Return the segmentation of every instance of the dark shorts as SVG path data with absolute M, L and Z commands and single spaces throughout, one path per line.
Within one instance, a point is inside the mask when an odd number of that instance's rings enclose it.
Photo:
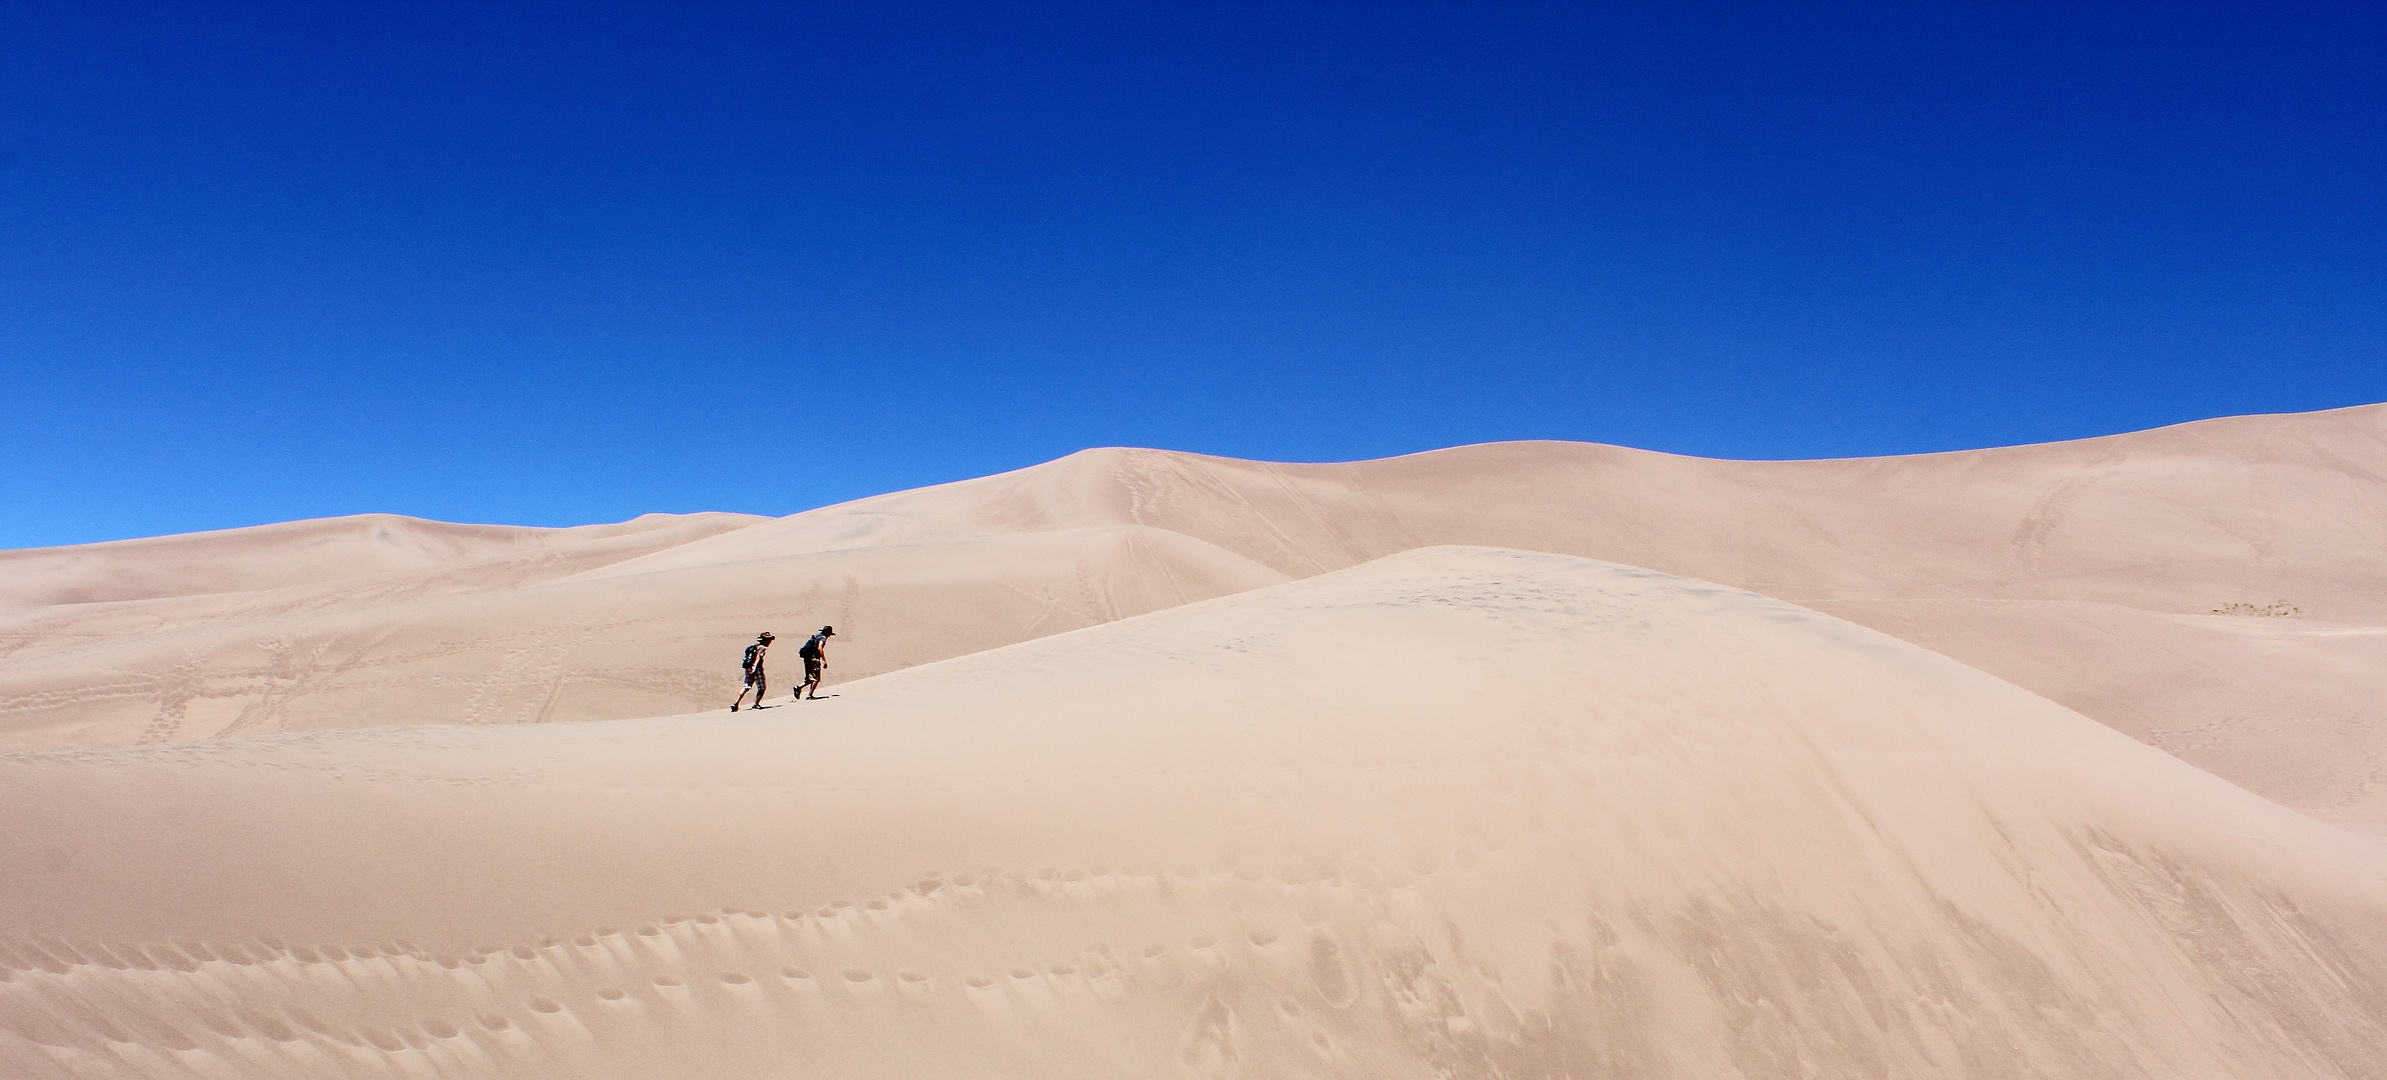
M 744 685 L 748 686 L 752 686 L 765 679 L 765 672 L 759 669 L 745 673 L 745 678 Z
M 822 674 L 824 663 L 820 658 L 804 658 L 805 672 L 805 681 L 809 682 L 818 680 Z

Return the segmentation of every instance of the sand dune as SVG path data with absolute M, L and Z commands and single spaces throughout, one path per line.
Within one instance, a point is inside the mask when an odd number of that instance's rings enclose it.
M 2334 623 L 2305 619 L 2177 615 L 2102 604 L 1903 600 L 1810 602 L 1818 609 L 1868 625 L 1954 657 L 2087 713 L 2126 734 L 2320 819 L 2387 841 L 2387 626 Z
M 426 575 L 453 589 L 519 586 L 675 546 L 764 519 L 746 515 L 709 513 L 692 515 L 651 514 L 619 524 L 557 529 L 444 523 L 380 513 L 60 548 L 0 551 L 0 608 L 90 604 L 281 590 L 330 582 L 411 580 Z
M 2349 827 L 2387 834 L 2387 486 L 2387 406 L 2300 415 L 2241 417 L 2080 442 L 1902 458 L 1806 462 L 1717 462 L 1579 443 L 1501 443 L 1349 465 L 1280 465 L 1147 450 L 1095 450 L 1015 473 L 879 497 L 774 520 L 716 517 L 559 531 L 405 524 L 402 543 L 375 538 L 397 519 L 352 519 L 0 556 L 0 645 L 0 745 L 29 748 L 108 745 L 399 723 L 508 723 L 636 717 L 723 705 L 736 691 L 736 655 L 758 629 L 794 634 L 833 621 L 845 631 L 834 674 L 849 680 L 1337 569 L 1424 545 L 1481 544 L 1582 555 L 1730 583 L 1869 624 L 2012 680 L 2266 795 Z M 2286 601 L 2298 619 L 2212 614 L 2232 604 L 2261 608 Z
M 1287 465 L 1149 450 L 1095 449 L 1019 472 L 873 498 L 793 516 L 590 571 L 583 578 L 616 578 L 663 568 L 763 564 L 791 555 L 1108 526 L 1162 528 L 1236 553 L 1290 577 L 1308 576 L 1424 545 L 1470 543 L 1579 554 L 1725 581 L 1791 600 L 1869 598 L 1982 598 L 2100 602 L 2193 615 L 2227 603 L 2290 601 L 2313 619 L 2386 622 L 2387 405 L 2312 414 L 2238 417 L 2098 439 L 1950 454 L 1823 461 L 1743 462 L 1688 458 L 1593 444 L 1547 442 L 1490 444 L 1353 464 Z
M 0 757 L 0 891 L 10 908 L 0 959 L 0 1073 L 15 1076 L 792 1076 L 2365 1077 L 2387 1053 L 2387 851 L 2269 803 L 1991 676 L 1879 633 L 1747 592 L 1586 559 L 1476 548 L 1428 548 L 1341 571 L 851 683 L 836 698 L 761 711 L 545 726 L 415 726 Z
M 795 634 L 835 620 L 859 647 L 839 650 L 839 675 L 856 677 L 1285 580 L 1266 569 L 1173 533 L 1135 528 L 1098 528 L 778 559 L 770 567 L 700 566 L 595 582 L 489 586 L 464 579 L 493 569 L 479 563 L 222 596 L 20 609 L 0 631 L 0 714 L 10 725 L 8 743 L 21 748 L 108 745 L 221 737 L 245 733 L 412 723 L 531 723 L 673 713 L 728 702 L 736 694 L 738 653 L 760 628 Z M 799 670 L 790 648 L 778 663 L 783 674 Z M 872 639 L 868 627 L 903 628 Z

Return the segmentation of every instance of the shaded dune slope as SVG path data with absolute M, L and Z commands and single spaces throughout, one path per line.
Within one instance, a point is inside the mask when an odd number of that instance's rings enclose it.
M 1730 588 L 1580 558 L 1435 547 L 1337 572 L 882 676 L 825 701 L 764 711 L 541 727 L 418 727 L 0 756 L 0 890 L 16 908 L 0 946 L 0 1072 L 12 1076 L 819 1076 L 2360 1077 L 2387 1053 L 2387 855 L 1969 667 L 1848 622 Z

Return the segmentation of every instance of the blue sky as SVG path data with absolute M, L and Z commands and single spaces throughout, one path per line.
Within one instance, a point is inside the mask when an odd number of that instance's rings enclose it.
M 2102 434 L 2211 416 L 2387 401 L 2387 9 L 2377 5 L 1029 5 L 54 5 L 18 0 L 0 9 L 0 547 L 50 545 L 375 510 L 468 521 L 566 525 L 701 508 L 782 514 L 851 497 L 1014 468 L 1094 445 L 1145 445 L 1278 460 L 1344 460 L 1514 437 L 1593 440 L 1718 457 L 1822 457 L 1956 449 Z

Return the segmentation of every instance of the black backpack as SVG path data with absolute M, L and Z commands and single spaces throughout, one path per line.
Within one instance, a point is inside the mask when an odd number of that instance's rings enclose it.
M 810 660 L 819 659 L 820 655 L 818 634 L 805 642 L 799 649 L 798 654 L 800 658 Z
M 755 666 L 762 646 L 757 643 L 748 646 L 744 653 L 743 668 L 746 672 L 751 672 Z

